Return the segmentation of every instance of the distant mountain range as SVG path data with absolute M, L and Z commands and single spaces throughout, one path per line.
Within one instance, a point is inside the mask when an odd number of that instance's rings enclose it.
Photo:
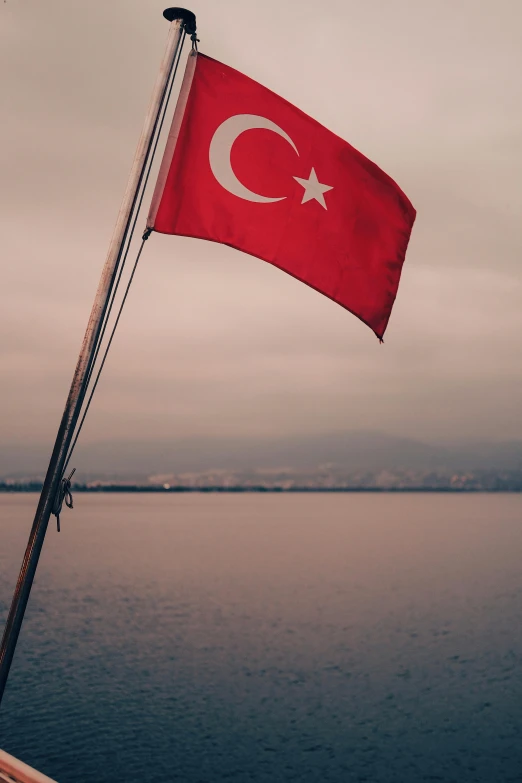
M 144 478 L 156 474 L 203 472 L 213 470 L 248 471 L 289 469 L 308 472 L 330 466 L 350 471 L 411 470 L 443 470 L 447 471 L 484 470 L 522 470 L 522 441 L 484 442 L 437 445 L 375 432 L 355 431 L 274 439 L 208 438 L 201 437 L 165 442 L 135 442 L 79 443 L 73 462 L 85 478 Z M 51 447 L 8 445 L 0 450 L 0 477 L 41 476 L 45 470 Z

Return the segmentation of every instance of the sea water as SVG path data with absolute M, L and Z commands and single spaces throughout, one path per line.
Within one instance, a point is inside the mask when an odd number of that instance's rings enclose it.
M 64 512 L 60 535 L 51 524 L 0 715 L 0 747 L 63 783 L 222 783 L 356 783 L 418 783 L 422 781 L 505 783 L 522 779 L 522 495 L 389 494 L 187 495 L 77 495 L 74 511 Z M 4 621 L 36 504 L 35 495 L 0 495 L 0 619 Z

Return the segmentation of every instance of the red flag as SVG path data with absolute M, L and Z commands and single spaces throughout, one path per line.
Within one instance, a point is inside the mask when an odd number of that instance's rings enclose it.
M 216 241 L 261 258 L 336 301 L 369 325 L 380 339 L 384 334 L 396 295 L 405 254 L 416 212 L 396 183 L 357 150 L 285 100 L 239 72 L 200 53 L 190 57 L 158 179 L 147 225 L 156 231 Z

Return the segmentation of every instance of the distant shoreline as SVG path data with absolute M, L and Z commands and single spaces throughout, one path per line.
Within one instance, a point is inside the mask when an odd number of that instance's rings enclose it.
M 71 487 L 73 492 L 82 493 L 121 493 L 184 494 L 188 493 L 211 494 L 305 494 L 378 493 L 450 493 L 454 494 L 473 493 L 481 493 L 494 494 L 503 493 L 518 494 L 522 493 L 522 488 L 511 488 L 501 487 L 495 488 L 473 487 L 433 487 L 429 486 L 407 487 L 377 487 L 373 486 L 351 487 L 291 487 L 287 488 L 255 486 L 248 487 L 238 486 L 223 487 L 217 486 L 206 486 L 200 487 L 182 486 L 170 487 L 138 485 L 109 484 L 92 486 L 80 485 Z M 40 493 L 42 485 L 36 484 L 0 484 L 0 493 L 7 494 Z

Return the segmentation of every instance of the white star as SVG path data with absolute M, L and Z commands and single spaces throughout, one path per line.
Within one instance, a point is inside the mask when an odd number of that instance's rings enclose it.
M 314 167 L 312 167 L 310 175 L 308 179 L 293 177 L 305 190 L 304 191 L 301 205 L 311 200 L 314 199 L 326 210 L 327 208 L 324 197 L 324 193 L 333 189 L 334 187 L 319 183 Z

